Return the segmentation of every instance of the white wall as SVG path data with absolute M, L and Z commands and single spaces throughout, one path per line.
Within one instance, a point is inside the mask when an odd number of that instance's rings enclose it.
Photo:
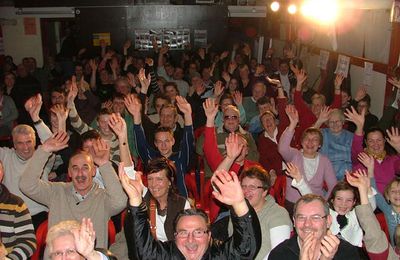
M 50 14 L 38 14 L 16 15 L 17 9 L 13 7 L 0 7 L 0 18 L 15 20 L 17 24 L 13 25 L 3 24 L 2 27 L 4 47 L 6 55 L 10 55 L 14 58 L 14 62 L 17 64 L 21 63 L 23 57 L 34 57 L 37 61 L 39 67 L 43 65 L 43 58 L 41 34 L 40 22 L 40 18 L 74 17 L 74 14 L 61 14 L 56 12 L 69 12 L 72 8 L 35 8 L 23 9 L 27 11 L 40 12 L 45 12 Z M 36 21 L 36 35 L 25 35 L 23 20 L 24 17 L 34 17 Z M 51 12 L 54 12 L 52 15 Z

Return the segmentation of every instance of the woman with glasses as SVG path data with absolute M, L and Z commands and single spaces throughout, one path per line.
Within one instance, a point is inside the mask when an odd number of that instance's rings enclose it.
M 327 157 L 319 153 L 318 151 L 323 143 L 322 135 L 319 129 L 313 128 L 307 128 L 303 133 L 300 140 L 302 148 L 301 151 L 290 146 L 291 141 L 295 133 L 295 130 L 299 121 L 299 115 L 296 109 L 293 105 L 288 105 L 286 108 L 286 114 L 288 115 L 290 123 L 279 140 L 278 149 L 283 158 L 287 162 L 294 162 L 299 168 L 304 175 L 303 180 L 307 182 L 313 193 L 324 197 L 328 197 L 337 181 L 331 162 Z M 299 199 L 301 195 L 297 189 L 291 186 L 296 185 L 296 180 L 287 177 L 286 188 L 286 196 L 285 207 L 289 212 L 290 215 L 295 202 Z M 324 190 L 324 183 L 327 187 L 327 190 Z
M 351 146 L 353 139 L 353 135 L 354 134 L 343 128 L 345 121 L 345 117 L 342 111 L 338 109 L 331 110 L 327 107 L 324 107 L 321 112 L 317 120 L 313 127 L 319 128 L 324 124 L 327 124 L 328 128 L 320 128 L 323 138 L 324 141 L 320 150 L 320 153 L 328 157 L 331 162 L 338 180 L 343 180 L 346 171 L 352 169 L 351 152 Z

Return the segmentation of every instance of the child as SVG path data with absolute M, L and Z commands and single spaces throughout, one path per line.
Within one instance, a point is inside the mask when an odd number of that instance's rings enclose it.
M 340 236 L 343 239 L 355 246 L 362 247 L 363 232 L 358 222 L 354 207 L 359 204 L 359 191 L 360 193 L 362 188 L 368 190 L 368 198 L 373 208 L 376 209 L 375 200 L 373 195 L 373 191 L 370 186 L 369 180 L 367 177 L 368 181 L 363 182 L 356 188 L 348 183 L 343 181 L 337 183 L 333 189 L 328 200 L 330 207 L 330 214 L 332 218 L 332 223 L 330 227 L 332 234 Z M 304 195 L 312 192 L 308 184 L 304 179 L 297 166 L 292 163 L 287 163 L 287 174 L 293 178 L 292 186 L 298 189 L 302 195 Z M 364 175 L 360 170 L 359 174 Z
M 400 224 L 400 179 L 395 178 L 385 187 L 384 192 L 384 196 L 378 192 L 375 197 L 376 197 L 376 203 L 379 209 L 384 213 L 387 224 L 388 225 L 390 241 L 393 246 L 395 245 L 395 230 L 398 224 Z M 365 153 L 360 153 L 358 157 L 359 161 L 368 169 L 368 174 L 371 180 L 372 187 L 376 188 L 376 184 L 374 176 L 374 158 L 370 157 Z

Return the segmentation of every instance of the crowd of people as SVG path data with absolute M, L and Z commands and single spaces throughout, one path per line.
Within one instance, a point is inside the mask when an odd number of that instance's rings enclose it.
M 11 56 L 6 56 L 1 68 L 2 80 L 0 87 L 0 240 L 0 259 L 28 259 L 39 250 L 39 257 L 46 259 L 282 259 L 400 259 L 400 135 L 398 125 L 397 102 L 385 109 L 392 112 L 379 119 L 369 111 L 372 99 L 363 86 L 352 92 L 350 80 L 343 75 L 329 75 L 328 71 L 322 70 L 320 84 L 315 88 L 308 83 L 306 70 L 289 45 L 285 46 L 281 55 L 272 49 L 267 50 L 261 63 L 257 62 L 248 43 L 234 44 L 230 50 L 218 51 L 212 47 L 193 49 L 189 46 L 183 51 L 172 51 L 154 42 L 152 51 L 139 53 L 128 39 L 119 50 L 101 42 L 99 49 L 72 51 L 62 53 L 56 58 L 51 58 L 39 69 L 34 58 L 26 57 L 16 66 Z M 45 224 L 48 230 L 45 250 L 37 248 L 36 231 Z M 383 214 L 389 231 L 384 232 L 374 214 Z M 400 79 L 392 78 L 388 82 L 400 89 Z M 110 239 L 109 225 L 116 229 L 117 234 Z

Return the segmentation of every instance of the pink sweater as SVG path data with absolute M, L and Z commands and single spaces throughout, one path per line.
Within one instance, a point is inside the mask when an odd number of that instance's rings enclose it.
M 304 181 L 308 184 L 314 194 L 320 195 L 326 198 L 328 198 L 334 186 L 336 185 L 337 181 L 332 165 L 330 161 L 325 155 L 319 154 L 319 162 L 317 170 L 314 176 L 311 180 L 307 180 L 304 176 L 304 160 L 302 152 L 289 146 L 292 139 L 295 131 L 291 131 L 287 128 L 283 133 L 279 141 L 278 149 L 281 154 L 283 158 L 286 162 L 292 162 L 298 166 L 303 176 Z M 301 196 L 299 191 L 291 186 L 292 179 L 287 176 L 286 189 L 286 200 L 295 203 Z M 328 188 L 327 192 L 323 191 L 324 181 Z

